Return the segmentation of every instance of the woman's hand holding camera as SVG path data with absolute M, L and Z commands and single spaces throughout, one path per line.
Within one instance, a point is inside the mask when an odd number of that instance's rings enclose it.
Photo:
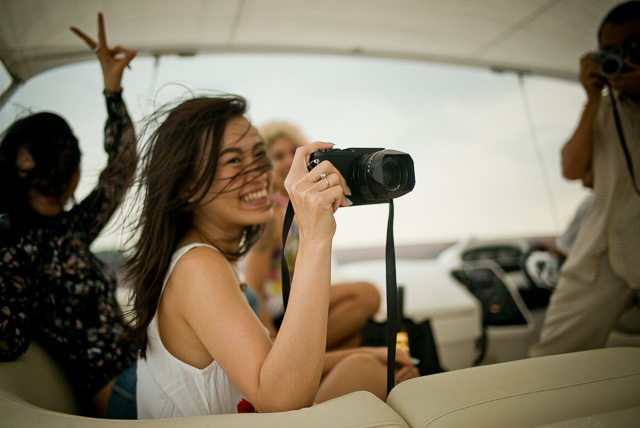
M 307 169 L 311 153 L 321 150 L 325 150 L 333 147 L 331 143 L 316 142 L 297 148 L 290 171 L 285 181 L 285 186 L 294 208 L 300 229 L 300 234 L 310 239 L 327 238 L 332 238 L 335 232 L 336 224 L 333 215 L 339 206 L 350 206 L 345 196 L 348 190 L 345 180 L 334 166 L 328 161 L 322 162 L 311 171 Z

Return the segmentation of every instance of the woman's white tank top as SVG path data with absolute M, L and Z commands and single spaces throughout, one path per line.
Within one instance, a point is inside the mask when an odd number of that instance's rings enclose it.
M 147 330 L 148 336 L 146 359 L 139 358 L 137 365 L 137 407 L 139 419 L 154 419 L 245 412 L 252 407 L 215 361 L 202 370 L 183 362 L 172 355 L 164 346 L 159 335 L 157 323 L 157 311 Z M 205 246 L 218 250 L 207 244 L 195 243 L 181 248 L 174 253 L 163 286 L 163 290 L 171 273 L 179 259 L 192 248 Z

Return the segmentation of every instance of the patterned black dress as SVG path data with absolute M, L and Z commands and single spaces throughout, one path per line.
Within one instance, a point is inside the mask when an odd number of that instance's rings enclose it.
M 81 397 L 91 397 L 136 360 L 135 345 L 120 340 L 119 335 L 126 329 L 115 295 L 117 282 L 114 272 L 94 256 L 89 248 L 121 202 L 135 172 L 137 158 L 136 141 L 131 121 L 120 94 L 106 94 L 108 117 L 105 127 L 105 148 L 109 159 L 96 187 L 85 199 L 70 210 L 48 219 L 41 218 L 9 243 L 0 243 L 0 361 L 9 361 L 18 357 L 27 350 L 31 341 L 36 341 L 57 359 L 71 380 Z

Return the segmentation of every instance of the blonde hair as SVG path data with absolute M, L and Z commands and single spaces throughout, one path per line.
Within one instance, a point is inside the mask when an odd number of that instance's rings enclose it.
M 258 130 L 259 133 L 266 145 L 267 149 L 270 149 L 275 140 L 279 138 L 284 138 L 292 142 L 297 146 L 301 146 L 307 144 L 308 140 L 302 133 L 297 126 L 285 121 L 271 121 L 261 126 Z

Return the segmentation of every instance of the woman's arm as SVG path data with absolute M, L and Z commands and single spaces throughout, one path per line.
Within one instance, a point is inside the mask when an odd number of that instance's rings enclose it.
M 105 92 L 105 97 L 108 115 L 104 131 L 104 147 L 108 157 L 107 166 L 101 171 L 96 188 L 81 202 L 82 210 L 85 214 L 86 228 L 91 239 L 95 239 L 107 223 L 115 211 L 120 205 L 133 180 L 137 164 L 137 142 L 134 132 L 132 123 L 123 100 L 121 94 L 112 94 Z
M 248 254 L 246 260 L 244 268 L 244 276 L 246 284 L 253 289 L 258 297 L 259 307 L 259 316 L 261 321 L 269 330 L 273 338 L 277 335 L 277 330 L 273 322 L 266 309 L 264 302 L 264 290 L 268 277 L 268 272 L 274 250 L 281 246 L 280 242 L 282 230 L 282 211 L 276 207 L 273 216 L 266 226 L 265 231 Z
M 294 282 L 285 320 L 292 320 L 288 328 L 285 323 L 273 343 L 261 322 L 253 313 L 239 288 L 239 283 L 227 261 L 213 249 L 197 248 L 184 255 L 176 266 L 166 287 L 158 309 L 158 323 L 165 347 L 175 356 L 186 363 L 202 369 L 215 360 L 234 383 L 260 413 L 296 409 L 309 406 L 313 403 L 321 377 L 325 343 L 326 317 L 329 285 L 324 286 L 322 277 L 309 281 Z M 191 337 L 180 330 L 181 321 L 175 319 L 176 314 L 195 334 Z
M 126 49 L 120 46 L 110 48 L 107 43 L 103 14 L 98 13 L 98 42 L 76 27 L 70 27 L 72 31 L 96 52 L 102 70 L 108 117 L 104 128 L 104 147 L 108 157 L 107 165 L 100 175 L 99 181 L 93 192 L 82 202 L 80 210 L 84 217 L 85 228 L 91 239 L 95 239 L 122 201 L 135 173 L 137 162 L 137 144 L 131 121 L 122 98 L 122 90 L 121 83 L 124 70 L 135 56 L 138 51 Z
M 193 330 L 212 358 L 216 361 L 259 412 L 283 411 L 310 406 L 314 401 L 323 372 L 330 287 L 331 244 L 336 225 L 333 215 L 338 206 L 348 206 L 345 196 L 346 184 L 336 169 L 328 162 L 323 162 L 312 171 L 307 171 L 310 153 L 332 147 L 325 143 L 315 143 L 298 149 L 287 182 L 287 189 L 292 198 L 300 230 L 299 248 L 287 311 L 277 337 L 272 343 L 258 319 L 254 316 L 239 288 L 233 272 L 220 255 L 215 258 L 203 251 L 191 254 L 190 266 L 185 262 L 175 268 L 173 276 L 180 272 L 184 276 L 180 281 L 182 292 L 177 310 Z M 319 177 L 323 172 L 334 186 L 328 188 Z M 217 278 L 214 285 L 211 278 Z M 170 300 L 166 294 L 163 299 Z

